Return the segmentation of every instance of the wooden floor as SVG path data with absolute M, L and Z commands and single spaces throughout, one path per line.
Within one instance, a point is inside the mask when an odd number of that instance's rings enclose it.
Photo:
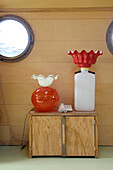
M 28 147 L 27 147 L 21 151 L 20 150 L 20 146 L 0 146 L 0 170 L 32 170 L 30 169 L 37 170 L 76 170 L 74 169 L 81 170 L 108 170 L 113 170 L 113 147 L 99 147 L 99 157 L 98 159 L 92 158 L 70 158 L 52 157 L 43 157 L 29 158 L 28 155 Z

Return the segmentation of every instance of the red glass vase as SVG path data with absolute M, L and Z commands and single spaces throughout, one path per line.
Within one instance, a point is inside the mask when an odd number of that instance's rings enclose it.
M 98 56 L 103 54 L 103 52 L 102 51 L 98 51 L 94 52 L 92 49 L 90 52 L 85 52 L 87 51 L 83 50 L 79 53 L 76 49 L 75 51 L 68 51 L 68 55 L 71 55 L 73 58 L 74 63 L 79 65 L 77 66 L 80 67 L 87 67 L 85 68 L 91 67 L 92 64 L 95 64 Z
M 44 111 L 44 112 L 53 110 L 55 108 L 59 101 L 59 96 L 56 90 L 52 88 L 48 87 L 42 87 L 37 89 L 33 92 L 33 93 L 31 97 L 31 100 L 35 108 L 39 110 L 40 111 Z

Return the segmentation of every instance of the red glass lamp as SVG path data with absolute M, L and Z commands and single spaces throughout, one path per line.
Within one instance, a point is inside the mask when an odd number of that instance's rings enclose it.
M 46 79 L 45 76 L 41 75 L 37 76 L 33 75 L 32 77 L 33 79 L 37 79 L 39 83 L 42 87 L 39 88 L 34 91 L 31 97 L 31 100 L 35 108 L 40 111 L 44 111 L 44 112 L 53 110 L 55 108 L 59 101 L 59 96 L 56 90 L 50 87 L 47 86 L 50 86 L 52 84 L 53 80 L 55 80 L 59 78 L 58 74 L 55 78 L 53 75 L 49 75 Z

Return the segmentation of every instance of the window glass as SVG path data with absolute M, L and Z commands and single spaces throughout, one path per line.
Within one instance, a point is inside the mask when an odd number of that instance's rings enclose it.
M 20 60 L 24 58 L 28 55 L 31 50 L 32 46 L 33 48 L 34 39 L 34 35 L 32 30 L 29 24 L 23 19 L 17 16 L 11 16 L 7 15 L 9 16 L 4 16 L 0 21 L 0 54 L 3 61 L 16 61 Z

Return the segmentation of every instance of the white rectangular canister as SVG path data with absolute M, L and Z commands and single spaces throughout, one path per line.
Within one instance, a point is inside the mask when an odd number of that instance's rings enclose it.
M 75 78 L 74 76 L 75 81 L 74 94 L 74 106 L 75 110 L 80 111 L 91 111 L 95 110 L 95 73 L 87 70 L 89 69 L 87 68 L 81 68 L 81 71 L 75 72 Z

